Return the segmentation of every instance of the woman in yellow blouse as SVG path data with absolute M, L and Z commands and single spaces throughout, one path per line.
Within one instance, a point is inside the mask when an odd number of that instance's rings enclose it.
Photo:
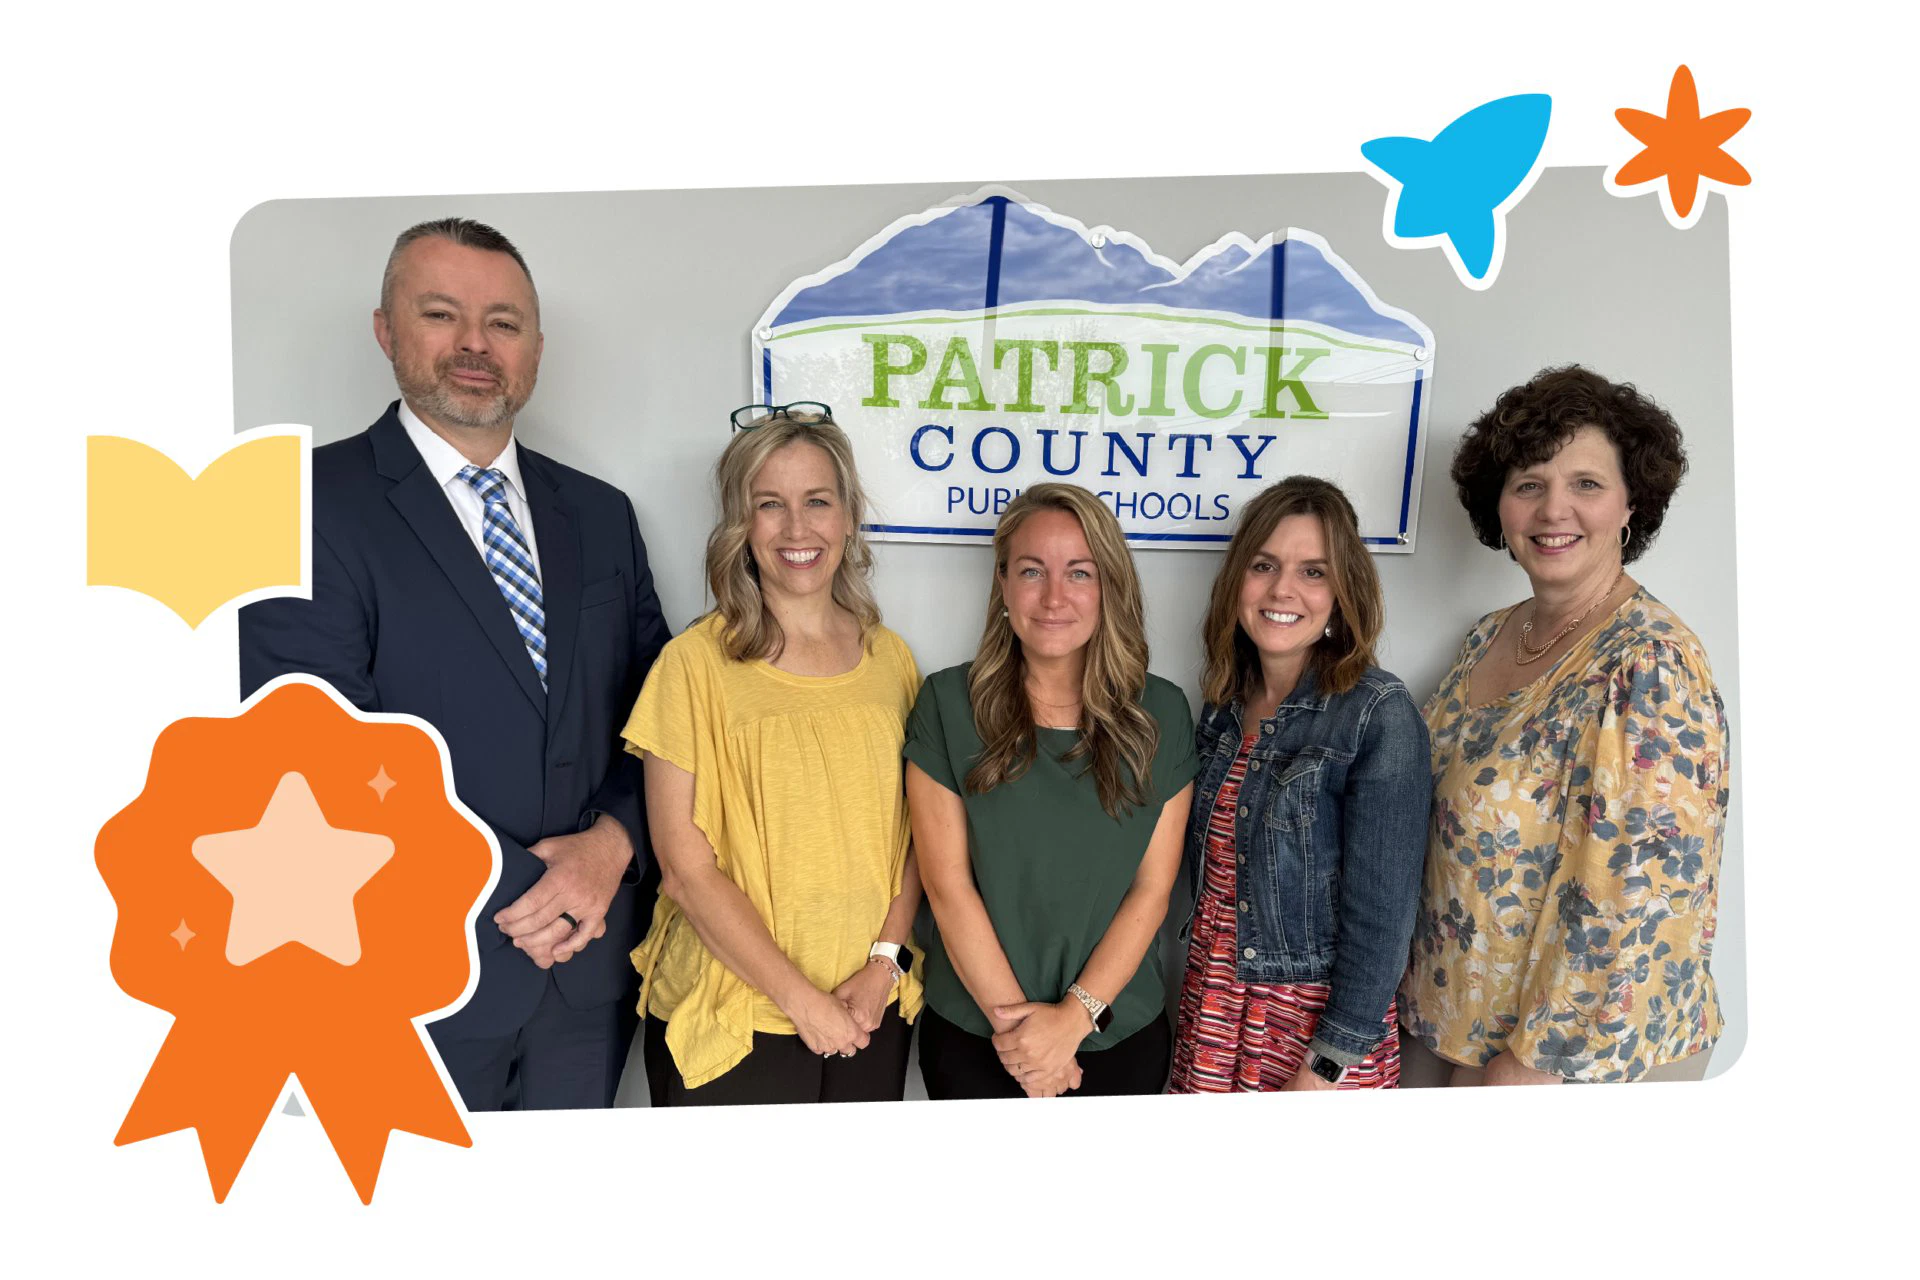
M 1668 413 L 1634 390 L 1577 367 L 1548 370 L 1506 393 L 1467 430 L 1451 472 L 1480 542 L 1506 551 L 1528 576 L 1532 597 L 1480 619 L 1427 708 L 1436 792 L 1422 902 L 1400 1004 L 1404 1028 L 1440 1062 L 1404 1063 L 1407 1082 L 1539 1084 L 1698 1078 L 1723 1025 L 1710 964 L 1729 777 L 1728 736 L 1722 701 L 1699 639 L 1624 570 L 1653 540 L 1686 467 L 1680 431 Z
M 872 559 L 860 531 L 865 508 L 849 444 L 824 405 L 749 406 L 734 415 L 737 431 L 715 469 L 722 515 L 707 544 L 706 577 L 717 608 L 665 646 L 624 731 L 630 749 L 643 754 L 651 837 L 663 874 L 652 930 L 632 957 L 642 975 L 643 1049 L 654 1106 L 899 1099 L 903 1093 L 912 1018 L 921 1003 L 908 935 L 921 890 L 910 852 L 900 764 L 904 725 L 920 679 L 904 641 L 883 626 L 867 581 Z

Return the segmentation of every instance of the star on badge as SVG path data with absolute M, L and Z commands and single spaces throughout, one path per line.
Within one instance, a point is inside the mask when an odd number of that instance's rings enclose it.
M 232 894 L 234 906 L 225 951 L 229 963 L 242 966 L 284 945 L 297 942 L 342 965 L 353 965 L 362 953 L 353 905 L 354 896 L 393 855 L 395 842 L 388 836 L 340 829 L 329 824 L 306 778 L 296 771 L 282 775 L 258 823 L 251 828 L 199 836 L 192 844 L 192 856 Z

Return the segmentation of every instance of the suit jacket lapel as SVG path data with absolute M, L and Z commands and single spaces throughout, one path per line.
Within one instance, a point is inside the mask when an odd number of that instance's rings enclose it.
M 371 431 L 377 469 L 394 483 L 387 495 L 459 594 L 481 630 L 511 672 L 517 684 L 544 717 L 548 701 L 505 600 L 484 561 L 458 520 L 443 490 L 437 485 L 399 422 L 396 403 Z M 544 530 L 540 536 L 544 558 Z M 549 603 L 549 627 L 553 611 Z
M 577 526 L 542 457 L 522 447 L 519 456 L 538 551 L 547 624 L 548 702 L 551 707 L 561 707 L 574 661 L 582 583 L 582 557 Z

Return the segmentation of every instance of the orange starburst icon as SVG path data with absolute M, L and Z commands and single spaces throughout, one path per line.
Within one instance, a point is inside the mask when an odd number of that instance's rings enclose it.
M 1655 187 L 1669 222 L 1683 230 L 1697 222 L 1706 204 L 1699 191 L 1702 183 L 1727 187 L 1750 185 L 1750 173 L 1722 148 L 1752 117 L 1748 108 L 1730 108 L 1702 118 L 1694 77 L 1684 63 L 1673 74 L 1665 117 L 1628 107 L 1614 112 L 1619 123 L 1643 145 L 1643 149 L 1607 173 L 1604 184 L 1612 194 L 1626 196 L 1647 194 L 1646 184 L 1666 180 Z

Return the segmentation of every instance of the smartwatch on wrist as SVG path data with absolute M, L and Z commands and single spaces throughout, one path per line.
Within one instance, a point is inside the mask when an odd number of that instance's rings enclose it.
M 1316 1052 L 1310 1052 L 1309 1068 L 1314 1075 L 1331 1084 L 1338 1085 L 1345 1077 L 1349 1069 L 1346 1065 L 1341 1064 Z
M 1075 982 L 1068 989 L 1069 993 L 1075 997 L 1087 1011 L 1093 1023 L 1093 1033 L 1097 1034 L 1106 1030 L 1112 1021 L 1112 1011 L 1109 1005 L 1101 1001 Z
M 877 941 L 870 948 L 868 960 L 883 959 L 893 968 L 896 983 L 905 977 L 912 963 L 911 952 L 901 944 Z

